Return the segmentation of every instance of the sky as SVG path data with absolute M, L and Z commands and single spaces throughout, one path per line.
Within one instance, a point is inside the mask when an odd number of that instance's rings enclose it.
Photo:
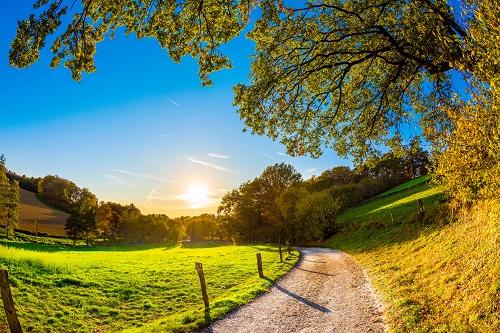
M 96 59 L 97 72 L 83 76 L 82 82 L 75 82 L 66 68 L 49 69 L 50 50 L 45 48 L 39 61 L 27 69 L 10 68 L 8 60 L 9 46 L 15 34 L 17 20 L 27 17 L 31 12 L 31 1 L 6 1 L 0 13 L 0 154 L 5 154 L 8 168 L 19 174 L 40 177 L 50 174 L 69 179 L 81 187 L 87 187 L 101 200 L 118 202 L 124 204 L 133 203 L 144 213 L 163 213 L 173 217 L 206 213 L 215 213 L 220 199 L 225 192 L 260 174 L 265 167 L 280 162 L 290 163 L 307 179 L 337 165 L 351 165 L 351 161 L 340 158 L 329 149 L 319 159 L 286 156 L 283 145 L 268 138 L 241 132 L 244 126 L 232 104 L 234 83 L 247 82 L 253 43 L 243 36 L 232 41 L 224 50 L 233 60 L 233 69 L 212 74 L 214 86 L 202 87 L 196 63 L 192 58 L 184 58 L 181 64 L 174 64 L 155 40 L 139 40 L 121 35 L 98 44 Z

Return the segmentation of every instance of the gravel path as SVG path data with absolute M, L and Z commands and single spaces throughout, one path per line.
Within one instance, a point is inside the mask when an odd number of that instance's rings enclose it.
M 236 333 L 241 332 L 275 333 L 308 332 L 314 333 L 325 332 L 385 332 L 382 309 L 362 271 L 352 258 L 339 251 L 317 248 L 303 248 L 301 262 L 268 292 L 209 327 L 204 332 Z

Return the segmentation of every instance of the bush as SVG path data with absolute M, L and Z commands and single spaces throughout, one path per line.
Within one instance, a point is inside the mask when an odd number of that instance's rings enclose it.
M 295 196 L 302 195 L 299 199 L 293 203 L 290 200 L 288 205 L 282 205 L 283 209 L 283 213 L 286 223 L 286 233 L 292 242 L 305 242 L 318 241 L 333 233 L 334 229 L 334 223 L 335 217 L 341 208 L 341 204 L 339 200 L 334 198 L 326 191 L 309 193 L 302 188 L 299 188 L 285 196 L 283 200 L 288 200 Z

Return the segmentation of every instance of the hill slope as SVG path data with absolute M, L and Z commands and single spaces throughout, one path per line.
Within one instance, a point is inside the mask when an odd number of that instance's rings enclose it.
M 441 197 L 440 190 L 418 182 L 417 184 L 382 198 L 375 199 L 363 205 L 345 211 L 337 220 L 343 231 L 326 242 L 327 246 L 345 251 L 354 257 L 365 269 L 372 282 L 381 294 L 387 308 L 387 320 L 392 330 L 398 332 L 500 332 L 500 242 L 498 236 L 500 232 L 500 201 L 480 203 L 451 222 L 448 217 L 439 217 L 437 204 Z M 418 199 L 423 199 L 426 215 L 420 219 L 417 213 Z
M 40 233 L 57 236 L 65 236 L 65 231 L 64 226 L 69 214 L 60 211 L 45 205 L 36 198 L 35 193 L 20 189 L 20 198 L 21 200 L 19 216 L 19 222 L 18 229 L 32 232 L 36 232 L 36 227 L 34 221 L 38 221 L 38 229 Z

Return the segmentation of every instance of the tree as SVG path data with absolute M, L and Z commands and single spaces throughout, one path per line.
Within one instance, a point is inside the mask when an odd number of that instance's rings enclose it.
M 105 243 L 107 239 L 113 238 L 116 233 L 116 226 L 117 228 L 116 222 L 115 215 L 108 204 L 102 202 L 99 206 L 96 211 L 95 217 L 96 223 L 96 231 L 103 239 Z
M 88 245 L 96 230 L 96 211 L 98 204 L 97 198 L 89 191 L 87 189 L 83 189 L 80 194 L 79 200 L 76 206 L 72 211 L 65 224 L 66 233 L 72 238 L 75 244 L 77 239 L 83 237 Z
M 243 183 L 239 188 L 229 192 L 222 198 L 220 205 L 218 209 L 218 213 L 227 232 L 236 240 L 240 240 L 253 241 L 257 240 L 264 241 L 278 241 L 282 239 L 283 227 L 284 221 L 279 206 L 279 199 L 282 193 L 292 186 L 301 181 L 301 175 L 290 165 L 284 163 L 280 163 L 266 168 L 260 176 L 251 181 Z
M 302 2 L 291 2 L 280 0 L 229 0 L 224 2 L 213 0 L 79 0 L 39 0 L 34 5 L 37 13 L 19 22 L 16 36 L 12 42 L 9 56 L 11 66 L 26 67 L 36 62 L 50 35 L 55 35 L 51 48 L 54 55 L 50 66 L 56 67 L 62 62 L 71 72 L 74 79 L 80 80 L 83 72 L 93 72 L 96 44 L 123 26 L 126 34 L 134 34 L 139 38 L 154 38 L 177 63 L 186 54 L 198 59 L 200 75 L 204 84 L 210 84 L 209 73 L 231 66 L 230 59 L 222 53 L 221 47 L 246 29 L 251 14 L 260 15 L 248 35 L 256 44 L 249 83 L 235 86 L 235 102 L 246 125 L 254 133 L 281 139 L 290 154 L 320 154 L 323 145 L 331 145 L 341 154 L 366 155 L 383 142 L 399 138 L 404 124 L 418 118 L 423 126 L 436 125 L 444 127 L 448 124 L 447 114 L 441 110 L 443 105 L 452 104 L 448 72 L 457 69 L 484 79 L 483 73 L 477 66 L 484 54 L 472 38 L 468 27 L 473 27 L 481 15 L 495 19 L 495 14 L 483 12 L 483 8 L 499 13 L 494 0 L 470 0 L 464 3 L 464 22 L 455 18 L 459 15 L 443 0 L 326 0 Z M 498 66 L 489 62 L 491 71 L 498 73 Z M 63 26 L 66 15 L 74 15 L 68 24 Z
M 500 97 L 498 89 L 500 81 L 499 69 L 500 49 L 498 45 L 498 36 L 500 36 L 500 7 L 498 3 L 487 1 L 477 2 L 474 14 L 475 18 L 470 27 L 470 32 L 475 47 L 470 55 L 471 59 L 476 59 L 476 64 L 481 80 L 473 80 L 471 99 L 461 103 L 456 107 L 447 109 L 451 122 L 451 129 L 447 131 L 441 131 L 433 130 L 429 135 L 435 139 L 434 146 L 435 153 L 434 164 L 434 182 L 444 187 L 445 191 L 454 199 L 453 204 L 458 205 L 469 204 L 478 200 L 498 199 L 500 191 Z
M 23 189 L 31 192 L 38 193 L 39 185 L 40 178 L 30 177 L 23 175 L 21 176 L 12 171 L 8 170 L 7 172 L 7 176 L 11 181 L 16 179 L 19 183 L 19 187 Z
M 335 218 L 341 208 L 340 202 L 336 200 L 325 191 L 315 192 L 301 198 L 297 203 L 297 215 L 296 215 L 299 233 L 296 236 L 297 239 L 308 242 L 322 240 L 324 237 L 331 236 L 334 230 L 334 226 Z
M 14 231 L 18 223 L 18 212 L 20 200 L 19 188 L 19 184 L 16 180 L 10 181 L 7 176 L 7 171 L 5 165 L 5 159 L 4 155 L 0 155 L 0 220 L 5 226 L 7 239 L 11 239 L 14 235 Z
M 290 241 L 295 243 L 300 242 L 308 242 L 321 240 L 325 237 L 333 234 L 335 218 L 341 208 L 340 200 L 333 198 L 327 191 L 309 192 L 302 186 L 295 186 L 284 192 L 280 199 L 280 207 L 284 216 L 286 233 Z
M 67 236 L 69 236 L 73 241 L 73 245 L 76 245 L 76 240 L 80 238 L 84 232 L 85 230 L 85 224 L 81 217 L 78 213 L 75 212 L 69 216 L 65 224 L 65 228 Z
M 346 166 L 337 166 L 329 170 L 324 171 L 320 176 L 314 178 L 309 181 L 309 188 L 313 188 L 317 191 L 329 188 L 336 185 L 341 185 L 352 184 L 357 181 L 357 177 L 356 173 Z
M 264 224 L 264 220 L 261 211 L 261 203 L 258 195 L 258 180 L 248 181 L 239 186 L 239 188 L 228 192 L 222 198 L 218 208 L 218 212 L 219 218 L 223 221 L 223 225 L 226 231 L 236 243 L 242 240 L 253 242 L 260 238 L 259 234 Z
M 138 242 L 142 240 L 140 236 L 141 236 L 140 231 L 140 219 L 142 215 L 139 209 L 132 204 L 128 205 L 120 216 L 120 229 L 121 235 L 126 243 L 134 243 Z
M 7 212 L 6 221 L 6 230 L 7 238 L 10 239 L 14 236 L 14 231 L 18 224 L 18 213 L 20 201 L 19 184 L 17 181 L 12 181 L 8 187 L 6 198 L 6 208 Z
M 302 177 L 300 173 L 297 172 L 293 166 L 283 163 L 279 163 L 265 169 L 259 178 L 260 189 L 258 195 L 262 203 L 262 216 L 267 220 L 271 227 L 275 229 L 277 234 L 280 245 L 283 239 L 284 227 L 284 218 L 279 207 L 279 200 L 281 196 L 286 190 L 302 181 Z
M 193 217 L 188 220 L 186 228 L 186 233 L 189 235 L 190 241 L 194 242 L 201 241 L 207 239 L 211 239 L 215 236 L 217 227 L 216 219 L 214 215 L 208 214 L 204 214 L 197 216 Z

